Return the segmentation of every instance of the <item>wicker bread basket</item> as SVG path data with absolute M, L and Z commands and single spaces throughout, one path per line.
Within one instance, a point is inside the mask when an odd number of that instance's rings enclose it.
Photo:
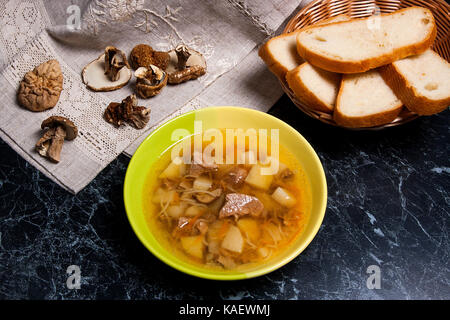
M 449 62 L 450 60 L 450 39 L 449 35 L 450 29 L 449 12 L 450 6 L 443 0 L 421 1 L 423 0 L 393 0 L 389 1 L 359 0 L 318 0 L 312 2 L 301 10 L 289 21 L 282 33 L 289 33 L 301 28 L 305 27 L 341 14 L 346 14 L 353 18 L 360 18 L 370 16 L 375 12 L 388 13 L 404 8 L 412 6 L 420 6 L 430 9 L 434 16 L 437 27 L 437 36 L 433 46 L 433 49 Z M 283 78 L 279 80 L 284 91 L 298 108 L 308 115 L 330 125 L 339 126 L 333 119 L 332 114 L 321 112 L 310 107 L 305 103 L 297 98 L 287 84 Z M 378 130 L 389 127 L 396 126 L 409 122 L 419 117 L 418 115 L 405 108 L 403 110 L 397 118 L 390 123 L 378 126 L 367 128 L 356 128 L 356 130 Z

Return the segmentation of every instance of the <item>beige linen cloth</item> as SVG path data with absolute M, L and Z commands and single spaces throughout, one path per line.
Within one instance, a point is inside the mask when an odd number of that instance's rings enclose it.
M 301 1 L 283 0 L 211 1 L 105 0 L 64 0 L 60 1 L 26 0 L 0 0 L 0 96 L 1 102 L 0 137 L 24 158 L 55 182 L 72 193 L 76 193 L 89 183 L 100 171 L 122 152 L 132 155 L 142 140 L 161 123 L 181 113 L 203 107 L 218 105 L 235 105 L 267 111 L 283 93 L 275 77 L 269 73 L 257 55 L 257 49 L 268 37 L 274 35 L 288 18 L 301 7 Z M 81 71 L 86 64 L 98 57 L 107 45 L 113 45 L 127 53 L 138 43 L 147 43 L 158 50 L 170 50 L 178 44 L 183 43 L 203 53 L 207 60 L 208 72 L 202 78 L 176 86 L 168 86 L 157 96 L 147 100 L 139 100 L 139 105 L 149 106 L 151 110 L 151 120 L 145 129 L 137 130 L 129 126 L 115 128 L 103 119 L 104 108 L 112 101 L 119 102 L 133 92 L 133 84 L 113 92 L 99 93 L 88 90 L 81 81 Z M 44 112 L 34 113 L 19 106 L 16 99 L 18 86 L 25 73 L 48 59 L 58 59 L 64 75 L 64 87 L 57 106 Z M 63 115 L 75 122 L 79 129 L 79 136 L 74 140 L 64 144 L 60 163 L 54 164 L 39 156 L 34 150 L 34 145 L 42 133 L 40 129 L 41 121 L 52 115 Z

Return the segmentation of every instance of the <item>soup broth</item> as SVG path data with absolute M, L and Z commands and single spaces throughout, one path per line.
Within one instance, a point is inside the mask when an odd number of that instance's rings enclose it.
M 296 158 L 280 145 L 279 152 L 278 164 L 278 170 L 272 174 L 262 176 L 261 169 L 267 165 L 256 152 L 251 152 L 246 144 L 244 151 L 245 164 L 227 164 L 192 160 L 192 164 L 179 163 L 171 158 L 171 150 L 166 151 L 150 171 L 145 188 L 144 206 L 146 218 L 152 231 L 162 244 L 182 259 L 204 266 L 221 269 L 240 269 L 264 262 L 275 257 L 285 250 L 301 233 L 309 217 L 311 201 L 310 191 L 306 176 Z

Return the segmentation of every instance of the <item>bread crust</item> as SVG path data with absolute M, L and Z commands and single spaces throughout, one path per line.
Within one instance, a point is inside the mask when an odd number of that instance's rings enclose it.
M 270 39 L 263 45 L 259 48 L 258 54 L 261 58 L 266 64 L 271 72 L 275 74 L 280 80 L 285 81 L 286 72 L 290 71 L 286 67 L 279 63 L 279 62 L 269 49 L 269 46 L 271 42 L 282 37 L 292 36 L 292 33 L 286 33 Z M 297 55 L 296 59 L 299 65 L 304 62 L 301 57 Z M 293 32 L 293 33 L 297 33 L 301 30 L 297 30 Z
M 324 25 L 332 23 L 336 21 L 344 21 L 350 20 L 350 17 L 344 14 L 336 16 L 318 22 L 312 25 L 296 30 L 292 32 L 279 35 L 270 39 L 264 44 L 260 48 L 257 53 L 266 64 L 271 72 L 275 74 L 281 81 L 286 82 L 286 75 L 289 70 L 278 61 L 272 54 L 269 49 L 270 42 L 280 38 L 290 36 L 294 34 L 297 34 L 301 31 L 316 26 Z M 298 65 L 299 65 L 305 62 L 299 55 L 296 58 Z
M 299 35 L 301 32 L 297 35 L 297 51 L 302 58 L 314 65 L 328 71 L 339 73 L 360 73 L 388 64 L 405 57 L 422 53 L 432 46 L 437 34 L 437 28 L 434 17 L 429 9 L 420 7 L 429 12 L 432 22 L 433 27 L 429 35 L 421 42 L 412 45 L 395 48 L 391 53 L 358 61 L 340 61 L 311 51 L 298 40 Z M 381 14 L 381 16 L 389 16 L 410 9 L 410 7 L 386 14 Z M 327 24 L 330 25 L 348 23 L 348 21 L 341 21 Z M 324 26 L 311 26 L 309 29 Z M 366 20 L 371 17 L 357 19 L 360 20 Z
M 296 96 L 311 108 L 315 109 L 315 110 L 328 113 L 332 113 L 334 107 L 326 103 L 321 100 L 300 80 L 302 79 L 297 76 L 301 69 L 305 67 L 307 63 L 304 63 L 296 68 L 290 71 L 286 75 L 286 80 L 289 86 Z
M 379 69 L 380 74 L 384 80 L 391 89 L 409 110 L 420 115 L 430 115 L 444 111 L 450 106 L 450 96 L 443 99 L 433 100 L 420 94 L 413 85 L 409 83 L 408 79 L 401 74 L 394 64 L 389 64 Z M 434 55 L 436 54 L 433 50 Z
M 401 102 L 393 108 L 379 113 L 365 116 L 351 117 L 346 115 L 341 112 L 340 107 L 342 94 L 345 84 L 344 78 L 342 78 L 339 92 L 337 97 L 335 110 L 334 108 L 333 118 L 336 123 L 341 126 L 351 128 L 363 128 L 372 127 L 389 123 L 396 119 L 402 110 L 404 105 Z

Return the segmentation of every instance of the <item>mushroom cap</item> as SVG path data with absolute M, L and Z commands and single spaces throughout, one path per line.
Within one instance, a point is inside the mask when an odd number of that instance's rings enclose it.
M 139 67 L 139 69 L 138 67 L 134 73 L 135 77 L 138 78 L 145 78 L 146 73 L 149 71 L 146 67 Z
M 203 55 L 199 52 L 191 48 L 187 47 L 186 47 L 190 55 L 186 62 L 186 67 L 190 67 L 196 65 L 198 65 L 202 67 L 206 70 L 207 66 L 206 64 L 206 60 Z M 169 65 L 167 67 L 165 71 L 170 75 L 172 73 L 178 71 L 178 59 L 175 48 L 173 49 L 168 52 L 170 57 Z
M 166 76 L 166 72 L 165 72 L 160 68 L 154 65 L 149 65 L 149 67 L 139 67 L 134 73 L 136 78 L 144 80 L 146 79 L 149 80 L 154 80 L 156 84 L 148 84 L 153 86 L 157 86 L 163 81 Z M 151 79 L 148 78 L 149 74 L 151 75 Z
M 32 111 L 38 112 L 53 108 L 57 104 L 63 87 L 63 75 L 58 61 L 54 59 L 45 62 L 36 67 L 31 71 L 27 72 L 20 84 L 17 96 L 19 104 Z
M 146 44 L 137 44 L 132 50 L 130 54 L 130 62 L 133 69 L 137 69 L 140 67 L 147 67 L 152 64 L 157 66 L 162 69 L 165 70 L 169 62 L 170 58 L 167 52 L 156 51 L 150 46 Z
M 116 81 L 111 81 L 105 74 L 105 52 L 96 59 L 91 62 L 83 68 L 82 75 L 83 83 L 89 88 L 94 91 L 111 91 L 119 89 L 123 87 L 128 83 L 132 76 L 132 72 L 127 64 L 119 71 L 119 79 Z
M 154 65 L 150 65 L 149 68 L 143 67 L 138 68 L 135 72 L 135 77 L 137 78 L 136 85 L 136 91 L 138 95 L 142 98 L 146 99 L 154 96 L 160 93 L 160 92 L 166 85 L 168 81 L 168 77 L 166 73 L 161 69 Z
M 58 126 L 63 126 L 66 133 L 66 135 L 65 139 L 68 140 L 72 140 L 76 138 L 78 134 L 78 130 L 75 124 L 70 120 L 64 117 L 60 116 L 51 116 L 42 122 L 41 127 L 42 129 L 49 128 L 54 128 Z

